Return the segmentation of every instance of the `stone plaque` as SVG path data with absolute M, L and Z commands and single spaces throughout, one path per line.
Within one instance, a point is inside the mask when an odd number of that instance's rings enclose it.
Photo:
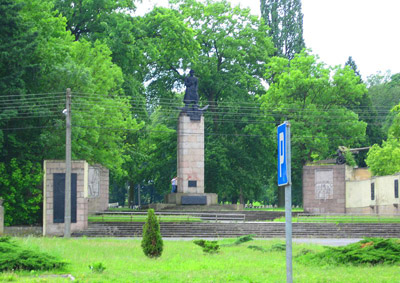
M 331 169 L 329 170 L 316 170 L 315 173 L 315 199 L 323 199 L 321 200 L 333 199 L 333 170 Z
M 53 173 L 53 203 L 54 207 L 53 218 L 53 223 L 64 223 L 65 205 L 65 173 Z M 71 177 L 71 223 L 77 223 L 77 174 L 72 172 Z
M 207 197 L 205 196 L 182 196 L 181 199 L 181 204 L 184 205 L 206 205 L 207 203 Z
M 88 196 L 91 197 L 97 197 L 99 196 L 100 186 L 100 169 L 95 167 L 90 167 L 88 171 Z

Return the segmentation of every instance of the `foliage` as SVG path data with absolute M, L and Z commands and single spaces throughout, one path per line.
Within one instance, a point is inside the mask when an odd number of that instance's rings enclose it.
M 253 234 L 248 235 L 242 236 L 237 238 L 233 244 L 235 245 L 239 245 L 246 242 L 252 241 L 254 236 L 256 235 Z
M 66 266 L 66 262 L 60 260 L 53 256 L 47 254 L 32 250 L 23 248 L 14 242 L 11 238 L 7 237 L 0 237 L 0 272 L 16 270 L 47 270 L 58 269 L 62 268 Z
M 206 253 L 212 254 L 215 253 L 219 253 L 220 246 L 219 245 L 217 241 L 202 240 L 194 240 L 193 243 L 203 248 L 203 252 Z
M 399 140 L 400 136 L 400 105 L 395 105 L 386 117 L 386 126 L 391 125 L 388 129 L 387 140 L 383 141 L 382 145 L 376 144 L 369 150 L 366 162 L 374 175 L 388 175 L 396 173 L 400 171 L 400 163 L 399 159 L 400 155 L 400 144 Z M 383 96 L 379 99 L 385 99 L 386 107 L 391 106 L 397 102 L 393 98 L 398 94 L 400 94 L 400 74 L 391 76 L 391 81 L 374 87 L 379 87 L 386 97 Z M 378 98 L 377 104 L 381 103 Z
M 252 238 L 256 235 L 252 234 L 248 234 L 250 235 L 246 235 L 238 237 L 237 237 L 233 243 L 225 244 L 220 245 L 222 246 L 235 246 L 240 245 L 247 242 L 255 240 Z
M 41 191 L 42 173 L 40 164 L 34 164 L 30 161 L 22 162 L 14 158 L 8 164 L 4 163 L 0 163 L 0 198 L 5 199 L 3 204 L 5 211 L 5 216 L 4 220 L 6 226 L 26 224 L 34 224 L 40 222 L 42 197 Z
M 323 264 L 338 265 L 355 265 L 368 264 L 372 265 L 383 264 L 398 264 L 400 261 L 400 241 L 397 239 L 365 238 L 362 241 L 342 247 L 327 247 L 326 250 L 319 253 L 306 253 L 305 255 L 297 257 L 300 261 L 306 264 L 312 263 L 319 265 Z
M 145 224 L 143 227 L 143 237 L 141 245 L 145 255 L 151 258 L 156 258 L 161 256 L 163 249 L 163 242 L 160 231 L 160 227 L 157 219 L 153 209 L 149 209 L 147 219 Z
M 368 94 L 372 102 L 373 107 L 378 114 L 378 126 L 382 127 L 385 134 L 387 133 L 392 123 L 396 113 L 389 111 L 400 102 L 400 74 L 396 74 L 392 75 L 388 74 L 376 74 L 376 75 L 368 77 L 368 84 L 370 85 L 368 90 Z
M 101 262 L 97 262 L 95 263 L 94 263 L 90 265 L 89 264 L 89 268 L 92 272 L 97 273 L 101 273 L 106 269 L 105 265 Z
M 373 175 L 378 176 L 390 175 L 395 173 L 400 172 L 400 141 L 395 138 L 389 138 L 388 140 L 383 142 L 382 147 L 377 144 L 373 145 L 371 149 L 369 150 L 368 155 L 366 162 L 370 169 Z
M 301 9 L 301 0 L 261 0 L 261 13 L 266 23 L 270 28 L 267 34 L 272 37 L 275 46 L 277 50 L 276 55 L 285 57 L 293 60 L 294 54 L 299 53 L 305 46 L 303 35 L 303 15 Z
M 173 9 L 177 9 L 184 15 L 184 20 L 193 31 L 197 46 L 196 52 L 197 56 L 190 66 L 199 78 L 200 103 L 211 105 L 205 116 L 205 191 L 218 193 L 220 200 L 245 203 L 249 199 L 257 199 L 264 193 L 262 189 L 268 172 L 272 171 L 272 156 L 266 153 L 271 152 L 272 142 L 267 135 L 272 125 L 267 122 L 268 118 L 258 111 L 259 105 L 255 98 L 256 94 L 261 94 L 266 90 L 262 84 L 262 77 L 265 71 L 265 65 L 273 52 L 273 44 L 270 38 L 266 36 L 267 26 L 256 17 L 251 15 L 249 10 L 231 6 L 227 1 L 209 1 L 205 3 L 198 1 L 174 1 Z
M 279 124 L 286 120 L 290 120 L 292 139 L 292 164 L 293 204 L 301 204 L 302 166 L 308 161 L 330 158 L 340 144 L 351 147 L 359 145 L 365 138 L 366 123 L 359 120 L 359 116 L 347 108 L 356 104 L 366 91 L 365 85 L 359 83 L 359 79 L 349 67 L 343 68 L 338 66 L 333 68 L 327 68 L 324 64 L 320 63 L 316 57 L 304 51 L 295 56 L 290 62 L 287 58 L 274 57 L 267 66 L 266 78 L 270 84 L 268 91 L 261 98 L 262 106 L 266 113 L 274 117 L 275 123 Z M 270 134 L 275 134 L 275 130 Z
M 370 92 L 365 92 L 358 100 L 356 105 L 349 105 L 348 108 L 358 114 L 361 121 L 367 122 L 366 133 L 366 137 L 365 141 L 360 146 L 370 146 L 376 143 L 380 144 L 384 138 L 384 133 L 380 121 L 381 120 L 380 116 L 381 110 L 377 108 L 372 102 L 372 98 Z M 359 84 L 363 84 L 360 72 L 355 62 L 351 56 L 350 56 L 345 64 L 345 67 L 349 67 L 359 79 Z M 356 154 L 356 158 L 351 159 L 357 163 L 359 167 L 366 167 L 365 161 L 366 157 L 366 151 L 362 151 Z
M 280 243 L 275 243 L 277 244 L 273 244 L 268 250 L 269 251 L 276 251 L 278 252 L 287 250 L 286 249 L 286 244 Z
M 350 150 L 347 149 L 344 153 L 345 161 L 346 159 L 346 164 L 353 167 L 357 165 L 353 155 Z
M 58 0 L 54 0 L 55 8 L 64 16 L 68 19 L 67 28 L 75 36 L 75 40 L 79 40 L 81 36 L 95 36 L 99 33 L 103 33 L 106 31 L 106 27 L 114 13 L 125 12 L 133 12 L 135 7 L 132 0 L 121 0 L 117 1 L 111 0 L 105 0 L 101 1 L 95 0 L 78 1 L 70 0 L 62 1 Z

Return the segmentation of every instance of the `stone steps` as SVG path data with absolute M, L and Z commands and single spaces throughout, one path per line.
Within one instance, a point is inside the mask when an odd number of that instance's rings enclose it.
M 237 222 L 231 223 L 210 222 L 206 223 L 190 222 L 185 222 L 173 223 L 169 222 L 160 224 L 161 233 L 163 237 L 202 237 L 206 238 L 229 237 L 235 237 L 254 233 L 257 237 L 264 238 L 285 237 L 285 223 L 268 223 L 264 222 L 256 223 Z M 337 225 L 332 223 L 293 223 L 293 237 L 302 238 L 306 237 L 325 238 L 349 238 L 372 237 L 381 237 L 392 238 L 400 237 L 400 224 L 341 224 Z M 73 236 L 106 237 L 141 237 L 144 223 L 138 222 L 127 223 L 105 222 L 90 222 L 87 230 L 82 232 L 74 233 Z

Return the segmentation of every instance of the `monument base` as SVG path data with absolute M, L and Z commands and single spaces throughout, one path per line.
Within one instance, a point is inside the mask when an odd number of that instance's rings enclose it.
M 213 193 L 202 193 L 198 194 L 192 193 L 171 193 L 165 196 L 165 202 L 166 204 L 187 205 L 205 205 L 207 206 L 214 205 L 218 204 L 218 198 L 217 194 Z

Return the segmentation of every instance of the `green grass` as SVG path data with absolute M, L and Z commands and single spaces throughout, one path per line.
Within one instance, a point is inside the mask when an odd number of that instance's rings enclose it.
M 144 215 L 133 215 L 132 217 L 127 215 L 105 215 L 103 216 L 89 216 L 88 219 L 89 222 L 145 222 L 148 216 Z M 199 222 L 203 221 L 198 217 L 188 216 L 182 215 L 184 216 L 163 216 L 157 217 L 160 223 L 161 222 Z
M 70 274 L 75 277 L 76 282 L 286 282 L 285 251 L 270 251 L 272 246 L 284 242 L 276 240 L 259 240 L 247 242 L 240 245 L 221 247 L 219 254 L 204 254 L 201 248 L 190 241 L 164 241 L 164 250 L 162 256 L 158 259 L 149 259 L 143 253 L 140 246 L 140 240 L 134 239 L 118 239 L 104 238 L 100 239 L 84 238 L 18 238 L 18 242 L 26 246 L 55 255 L 71 263 L 63 270 L 48 272 L 30 272 L 0 273 L 0 282 L 72 282 L 68 279 L 53 276 L 64 274 Z M 380 266 L 334 266 L 306 265 L 294 260 L 293 265 L 293 282 L 399 282 L 400 278 L 399 266 L 384 265 Z M 301 244 L 295 244 L 293 251 L 294 256 L 304 248 L 319 251 L 325 250 L 322 246 Z M 106 269 L 101 273 L 92 271 L 88 266 L 94 263 L 102 263 Z M 269 252 L 265 252 L 248 248 L 249 245 L 256 245 Z M 234 243 L 235 239 L 218 241 L 222 244 Z

